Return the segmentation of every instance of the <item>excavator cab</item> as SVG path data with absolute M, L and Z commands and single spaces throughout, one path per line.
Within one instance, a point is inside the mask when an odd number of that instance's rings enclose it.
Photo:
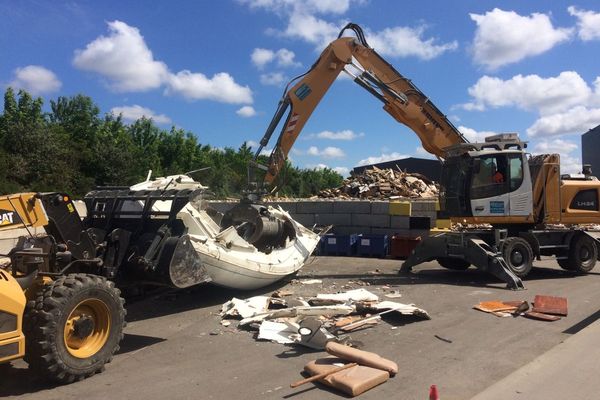
M 442 166 L 441 184 L 442 188 L 441 204 L 445 214 L 454 218 L 471 219 L 478 223 L 495 223 L 498 217 L 515 217 L 521 219 L 530 219 L 532 215 L 532 183 L 525 151 L 525 143 L 519 141 L 516 134 L 489 136 L 484 143 L 467 143 L 458 145 L 448 150 L 448 156 Z

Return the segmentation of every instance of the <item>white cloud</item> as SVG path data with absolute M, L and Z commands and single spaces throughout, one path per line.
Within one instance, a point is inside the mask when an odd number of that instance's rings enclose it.
M 273 60 L 276 54 L 271 50 L 262 48 L 255 48 L 251 55 L 251 60 L 254 65 L 258 68 L 262 68 Z
M 342 158 L 346 156 L 342 149 L 335 147 L 327 147 L 322 150 L 315 146 L 311 146 L 307 151 L 307 154 L 313 156 L 317 156 L 325 158 Z
M 159 124 L 168 124 L 172 122 L 170 118 L 163 114 L 156 114 L 153 110 L 137 105 L 127 106 L 115 107 L 111 109 L 111 113 L 116 116 L 121 115 L 124 121 L 133 122 L 143 117 L 150 119 Z
M 246 145 L 251 148 L 252 148 L 253 151 L 259 150 L 258 149 L 260 146 L 261 145 L 257 142 L 250 140 L 249 141 L 245 141 Z M 271 148 L 263 148 L 260 153 L 260 155 L 269 156 L 272 152 L 273 149 Z
M 600 39 L 600 13 L 596 13 L 592 11 L 580 10 L 573 6 L 568 7 L 568 12 L 573 16 L 578 17 L 577 27 L 578 31 L 578 35 L 581 40 L 587 41 Z
M 339 174 L 345 177 L 346 176 L 348 176 L 350 171 L 349 168 L 345 167 L 337 166 L 339 167 L 334 167 L 333 170 Z
M 349 10 L 351 0 L 308 0 L 300 2 L 296 0 L 237 0 L 241 3 L 247 5 L 251 8 L 261 8 L 269 11 L 278 13 L 283 12 L 288 13 L 296 9 L 301 9 L 307 12 L 324 14 L 328 13 L 333 14 L 342 14 Z M 355 0 L 355 2 L 359 2 L 363 0 Z
M 261 84 L 266 85 L 279 86 L 286 82 L 287 82 L 288 78 L 283 73 L 277 72 L 272 73 L 260 74 L 260 80 Z
M 108 23 L 109 36 L 101 36 L 88 44 L 84 50 L 76 50 L 73 64 L 78 68 L 83 70 L 97 73 L 109 79 L 114 90 L 125 92 L 130 91 L 144 91 L 157 88 L 161 86 L 168 74 L 168 68 L 163 62 L 154 60 L 153 54 L 147 46 L 142 35 L 137 28 L 130 26 L 123 22 L 116 20 Z
M 572 35 L 573 29 L 555 28 L 547 14 L 533 13 L 529 16 L 522 16 L 513 11 L 506 11 L 495 8 L 482 15 L 470 13 L 471 18 L 477 25 L 473 46 L 474 61 L 491 69 L 495 69 L 504 65 L 517 62 L 525 58 L 541 54 L 549 50 L 558 44 L 569 39 Z
M 248 86 L 242 86 L 236 83 L 231 75 L 224 72 L 218 73 L 209 79 L 204 74 L 198 73 L 193 73 L 187 70 L 183 70 L 175 74 L 171 74 L 168 80 L 166 93 L 173 94 L 178 94 L 190 100 L 207 99 L 226 103 L 237 104 L 252 103 L 252 92 Z
M 458 48 L 457 40 L 448 43 L 436 44 L 436 40 L 432 38 L 425 39 L 423 37 L 426 27 L 422 25 L 416 28 L 402 27 L 387 28 L 379 32 L 373 32 L 367 31 L 366 34 L 369 45 L 373 47 L 380 55 L 395 57 L 404 57 L 413 56 L 425 60 L 430 60 L 448 51 L 454 50 Z
M 14 79 L 7 85 L 17 89 L 23 89 L 34 95 L 56 92 L 61 88 L 62 83 L 53 72 L 41 66 L 35 65 L 29 65 L 22 68 L 17 68 L 14 72 Z
M 583 106 L 577 106 L 566 111 L 540 117 L 532 126 L 527 129 L 527 134 L 532 137 L 548 136 L 552 136 L 564 134 L 581 134 L 586 132 L 590 129 L 600 124 L 600 108 L 590 108 Z
M 251 61 L 257 68 L 261 69 L 271 62 L 276 61 L 277 66 L 282 67 L 294 67 L 302 65 L 295 60 L 295 53 L 292 51 L 284 48 L 274 51 L 269 49 L 259 48 L 255 48 L 251 55 Z
M 164 86 L 166 87 L 165 93 L 180 95 L 190 100 L 205 99 L 234 104 L 252 103 L 252 93 L 249 87 L 237 84 L 231 75 L 225 72 L 218 73 L 209 78 L 201 73 L 194 73 L 187 70 L 183 70 L 175 74 L 170 71 L 165 63 L 155 59 L 139 30 L 121 21 L 108 22 L 109 35 L 105 36 L 100 36 L 88 44 L 85 49 L 75 51 L 73 62 L 74 66 L 82 70 L 97 73 L 108 80 L 109 85 L 113 90 L 121 92 L 133 92 L 146 91 Z
M 468 110 L 483 110 L 487 107 L 495 108 L 499 107 L 514 106 L 524 110 L 534 110 L 544 114 L 550 113 L 586 103 L 592 95 L 592 90 L 576 71 L 563 71 L 557 77 L 543 78 L 537 75 L 517 75 L 507 80 L 488 76 L 484 76 L 468 89 L 469 94 L 473 97 L 473 101 L 461 106 Z
M 256 115 L 256 113 L 255 109 L 251 106 L 244 106 L 242 107 L 236 111 L 236 114 L 242 117 L 249 118 L 247 117 L 252 117 Z
M 315 134 L 308 135 L 307 138 L 313 138 L 333 140 L 338 140 L 351 141 L 360 137 L 364 137 L 366 135 L 363 133 L 356 133 L 351 130 L 343 130 L 335 132 L 326 130 Z
M 436 159 L 436 157 L 432 154 L 426 151 L 422 146 L 418 146 L 415 150 L 415 155 L 419 157 L 420 158 L 432 159 Z
M 471 128 L 460 125 L 457 129 L 471 142 L 484 142 L 486 137 L 498 134 L 497 132 L 489 131 L 477 131 Z
M 534 154 L 560 154 L 561 173 L 580 173 L 582 165 L 581 159 L 578 155 L 572 154 L 579 149 L 578 144 L 561 139 L 553 139 L 551 140 L 546 139 L 538 141 L 533 147 L 532 152 Z
M 394 152 L 387 154 L 383 153 L 379 156 L 371 156 L 361 160 L 358 162 L 358 166 L 366 165 L 375 164 L 388 161 L 392 161 L 400 159 L 404 159 L 410 157 L 410 155 L 403 154 Z
M 288 24 L 283 34 L 284 36 L 296 39 L 300 39 L 312 44 L 316 45 L 318 50 L 322 49 L 333 40 L 337 37 L 340 29 L 339 25 L 328 22 L 302 10 L 295 10 L 289 17 Z

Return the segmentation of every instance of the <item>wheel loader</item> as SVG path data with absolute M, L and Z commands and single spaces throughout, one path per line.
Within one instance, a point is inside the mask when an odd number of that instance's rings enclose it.
M 70 196 L 63 193 L 25 193 L 0 196 L 0 231 L 24 228 L 29 234 L 20 237 L 15 247 L 6 255 L 11 261 L 0 269 L 0 363 L 23 358 L 35 373 L 61 383 L 67 383 L 85 378 L 103 370 L 105 364 L 110 362 L 122 339 L 126 312 L 119 287 L 143 286 L 148 284 L 182 288 L 208 281 L 208 277 L 191 248 L 185 228 L 176 215 L 197 193 L 195 189 L 133 190 L 126 187 L 105 187 L 91 192 L 85 197 L 87 215 L 82 221 Z M 44 232 L 39 235 L 32 231 L 42 228 Z

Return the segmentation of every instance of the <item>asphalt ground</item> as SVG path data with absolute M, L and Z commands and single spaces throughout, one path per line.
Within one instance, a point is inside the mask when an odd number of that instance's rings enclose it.
M 235 323 L 228 327 L 221 326 L 219 314 L 221 305 L 232 297 L 244 298 L 284 288 L 302 297 L 363 287 L 378 295 L 383 299 L 415 304 L 429 312 L 432 320 L 421 320 L 411 317 L 388 319 L 374 327 L 350 334 L 352 340 L 362 345 L 362 349 L 375 352 L 398 363 L 400 373 L 387 382 L 361 395 L 361 399 L 427 399 L 430 385 L 437 384 L 441 399 L 469 399 L 528 364 L 600 318 L 600 272 L 579 276 L 564 271 L 552 260 L 539 261 L 525 283 L 526 291 L 510 291 L 500 282 L 478 270 L 449 271 L 432 262 L 415 267 L 415 272 L 406 277 L 396 274 L 402 261 L 365 258 L 318 257 L 301 270 L 295 279 L 319 278 L 323 284 L 304 285 L 290 280 L 253 292 L 232 291 L 208 285 L 184 291 L 159 292 L 143 298 L 129 299 L 126 334 L 119 352 L 103 373 L 81 382 L 62 386 L 50 385 L 31 375 L 22 361 L 0 367 L 0 396 L 23 399 L 149 399 L 334 399 L 346 397 L 319 385 L 310 384 L 291 390 L 288 384 L 300 379 L 304 364 L 313 359 L 325 356 L 325 352 L 255 340 L 252 332 L 237 329 Z M 544 322 L 522 318 L 501 318 L 472 309 L 480 300 L 533 300 L 536 294 L 568 297 L 569 316 L 555 322 Z M 384 294 L 398 290 L 403 296 L 397 299 L 387 299 Z M 506 387 L 507 393 L 515 393 L 512 387 Z M 571 384 L 565 377 L 565 387 Z

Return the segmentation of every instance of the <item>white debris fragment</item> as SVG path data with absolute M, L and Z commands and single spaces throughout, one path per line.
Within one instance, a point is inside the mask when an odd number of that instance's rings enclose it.
M 258 339 L 267 340 L 282 344 L 290 344 L 295 343 L 295 339 L 299 336 L 298 332 L 299 326 L 296 324 L 289 321 L 281 322 L 267 321 L 263 321 L 260 326 L 259 330 Z
M 321 284 L 322 282 L 322 280 L 318 279 L 306 279 L 304 280 L 299 280 L 298 282 L 305 285 L 317 284 Z
M 267 311 L 270 297 L 266 296 L 256 296 L 243 300 L 244 299 L 233 298 L 229 301 L 223 304 L 221 312 L 221 316 L 239 316 L 243 318 L 251 317 L 255 315 L 264 313 Z
M 360 288 L 353 290 L 332 294 L 318 294 L 316 298 L 319 300 L 325 300 L 343 303 L 350 301 L 358 302 L 362 301 L 375 302 L 379 300 L 378 296 L 370 292 L 365 289 Z
M 383 301 L 378 303 L 371 306 L 374 310 L 383 311 L 389 310 L 391 312 L 398 312 L 404 315 L 417 315 L 427 319 L 431 319 L 428 313 L 424 310 L 417 307 L 413 304 L 404 304 L 391 301 Z

